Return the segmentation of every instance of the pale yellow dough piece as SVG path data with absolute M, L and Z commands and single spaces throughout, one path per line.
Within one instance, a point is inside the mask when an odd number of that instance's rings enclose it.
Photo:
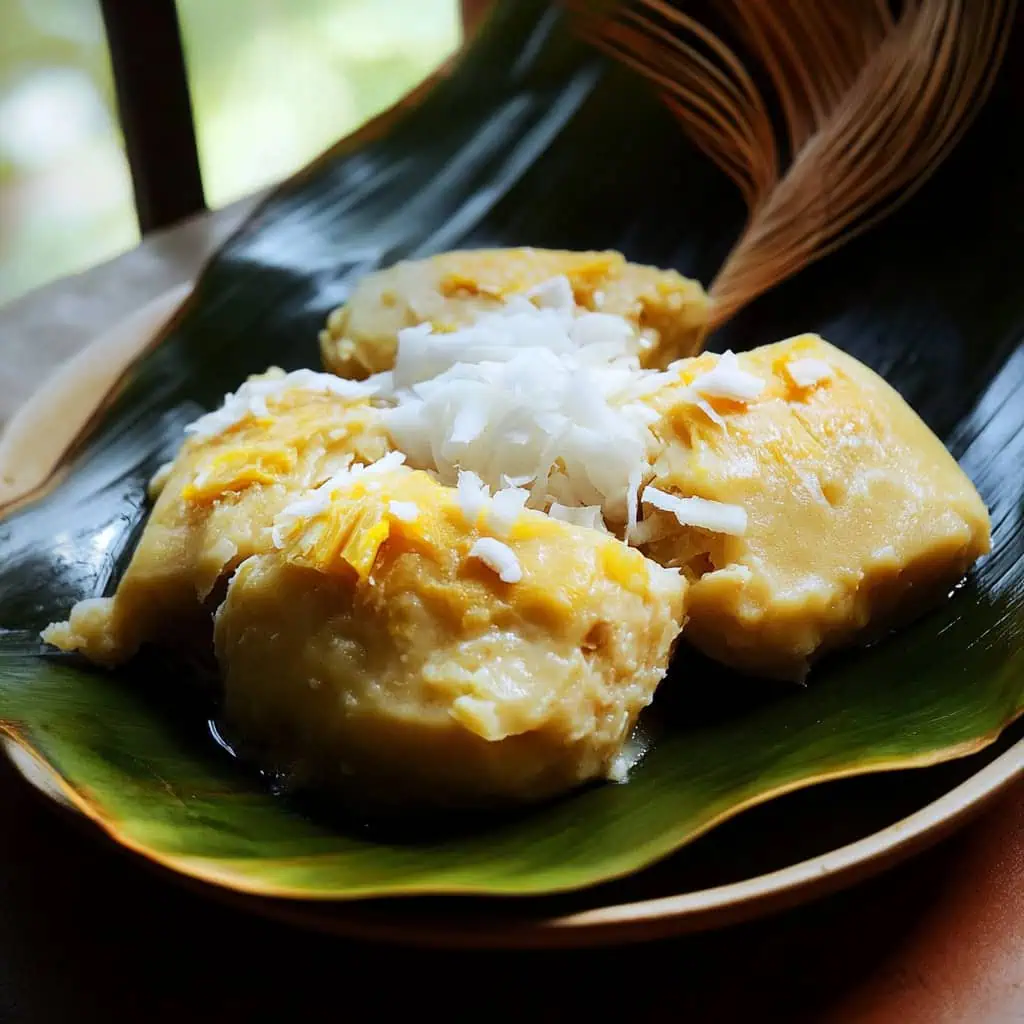
M 493 533 L 486 515 L 469 524 L 453 490 L 419 472 L 400 470 L 358 480 L 312 523 L 302 524 L 281 551 L 247 560 L 233 578 L 216 622 L 216 649 L 224 680 L 227 721 L 261 759 L 305 783 L 313 782 L 373 803 L 471 805 L 540 799 L 610 774 L 640 710 L 649 703 L 666 670 L 671 647 L 683 621 L 685 581 L 608 535 L 524 510 L 507 533 Z M 521 581 L 504 583 L 493 569 L 469 553 L 476 539 L 488 535 L 501 538 L 519 561 Z
M 45 640 L 64 650 L 77 650 L 98 663 L 110 666 L 125 662 L 146 642 L 175 645 L 197 655 L 209 650 L 212 629 L 210 617 L 222 597 L 226 579 L 246 557 L 272 549 L 271 529 L 274 517 L 287 503 L 354 460 L 373 462 L 390 449 L 376 411 L 365 403 L 293 388 L 270 400 L 271 419 L 249 418 L 214 438 L 187 440 L 172 466 L 158 473 L 151 490 L 159 496 L 115 596 L 82 601 L 73 608 L 68 622 L 53 624 L 44 633 Z
M 728 536 L 680 526 L 672 515 L 647 508 L 644 529 L 661 536 L 642 549 L 661 564 L 682 567 L 690 579 L 686 638 L 713 658 L 748 672 L 800 680 L 814 656 L 886 627 L 943 597 L 990 544 L 988 511 L 973 485 L 940 441 L 893 388 L 865 366 L 814 335 L 804 335 L 739 355 L 739 367 L 765 380 L 763 393 L 748 403 L 710 399 L 721 426 L 693 403 L 686 387 L 717 362 L 710 353 L 684 363 L 677 383 L 649 400 L 663 415 L 655 429 L 667 444 L 655 467 L 654 486 L 681 496 L 695 496 L 743 507 L 749 518 L 743 536 Z M 793 379 L 807 358 L 827 365 L 828 375 L 803 388 Z
M 617 252 L 576 252 L 523 248 L 519 249 L 454 251 L 417 261 L 405 261 L 359 280 L 347 304 L 332 313 L 320 338 L 325 368 L 343 377 L 359 378 L 393 367 L 399 329 L 429 322 L 440 332 L 470 325 L 481 313 L 497 309 L 510 295 L 519 294 L 558 275 L 567 276 L 579 307 L 622 316 L 640 330 L 639 356 L 644 365 L 660 367 L 697 350 L 709 317 L 709 300 L 700 284 L 673 271 L 632 264 Z

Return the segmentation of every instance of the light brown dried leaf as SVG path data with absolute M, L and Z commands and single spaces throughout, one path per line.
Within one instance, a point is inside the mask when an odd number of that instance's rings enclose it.
M 1003 57 L 1017 0 L 819 0 L 719 0 L 714 9 L 725 31 L 714 31 L 688 12 L 687 0 L 643 0 L 595 5 L 587 0 L 567 0 L 583 36 L 652 81 L 694 142 L 736 183 L 748 208 L 748 224 L 709 288 L 715 301 L 714 324 L 718 326 L 759 295 L 876 223 L 913 195 L 955 146 L 988 95 Z M 775 123 L 757 81 L 766 81 L 781 115 Z

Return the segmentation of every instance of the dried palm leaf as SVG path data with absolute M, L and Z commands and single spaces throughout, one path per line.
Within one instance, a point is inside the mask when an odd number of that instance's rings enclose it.
M 721 0 L 702 18 L 689 13 L 688 0 L 639 0 L 601 3 L 568 0 L 583 36 L 654 82 L 694 142 L 730 176 L 741 192 L 749 213 L 746 227 L 711 285 L 715 325 L 721 324 L 752 299 L 871 226 L 911 196 L 955 146 L 988 94 L 1005 51 L 1017 0 Z

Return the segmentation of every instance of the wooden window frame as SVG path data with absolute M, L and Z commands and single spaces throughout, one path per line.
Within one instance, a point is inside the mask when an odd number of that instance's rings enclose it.
M 119 114 L 133 186 L 137 216 L 143 234 L 171 225 L 206 208 L 182 38 L 175 0 L 99 0 L 109 47 Z M 463 26 L 467 34 L 473 30 L 493 0 L 461 0 Z

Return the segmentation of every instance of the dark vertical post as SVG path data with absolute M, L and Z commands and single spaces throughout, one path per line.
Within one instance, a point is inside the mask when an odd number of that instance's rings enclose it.
M 464 37 L 469 38 L 486 16 L 494 0 L 461 0 L 461 14 Z
M 175 223 L 205 207 L 187 76 L 175 0 L 100 0 L 111 55 L 118 105 L 134 187 L 139 224 L 143 233 Z

